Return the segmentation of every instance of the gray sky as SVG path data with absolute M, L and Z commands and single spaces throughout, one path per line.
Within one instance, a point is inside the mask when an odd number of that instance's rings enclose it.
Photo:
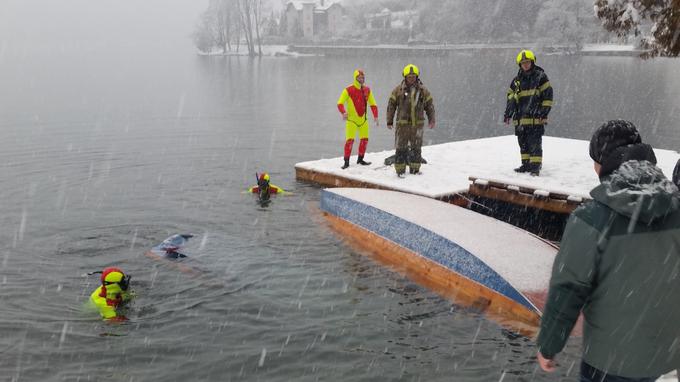
M 118 45 L 184 44 L 192 31 L 199 14 L 206 8 L 208 0 L 0 0 L 0 48 L 25 44 L 38 47 L 47 44 L 89 44 L 104 43 Z

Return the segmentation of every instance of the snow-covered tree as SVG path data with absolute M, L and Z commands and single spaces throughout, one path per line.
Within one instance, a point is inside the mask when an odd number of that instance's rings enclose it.
M 646 56 L 678 56 L 680 52 L 680 0 L 595 0 L 595 12 L 602 22 L 605 29 L 615 32 L 620 36 L 624 36 L 632 34 L 636 36 L 642 36 L 642 47 L 650 50 Z

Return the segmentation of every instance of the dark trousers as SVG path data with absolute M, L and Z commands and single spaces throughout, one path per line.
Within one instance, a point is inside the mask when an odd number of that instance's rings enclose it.
M 655 381 L 659 377 L 630 378 L 622 377 L 609 374 L 593 367 L 586 363 L 582 361 L 581 366 L 581 373 L 580 382 L 651 382 Z
M 543 126 L 523 126 L 517 129 L 516 133 L 520 149 L 522 163 L 527 164 L 532 168 L 540 169 L 542 164 L 542 144 Z
M 422 161 L 421 156 L 421 148 L 423 140 L 423 126 L 400 125 L 398 124 L 395 131 L 395 169 L 397 173 L 404 173 L 407 164 L 411 170 L 419 170 Z

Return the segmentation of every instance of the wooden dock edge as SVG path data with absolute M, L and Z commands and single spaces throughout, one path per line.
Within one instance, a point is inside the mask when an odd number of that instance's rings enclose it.
M 347 187 L 366 188 L 390 190 L 390 188 L 380 186 L 376 184 L 368 182 L 360 181 L 330 174 L 302 168 L 298 167 L 295 167 L 297 180 L 317 184 L 328 187 Z
M 470 195 L 497 200 L 525 207 L 529 207 L 568 215 L 583 202 L 582 198 L 569 195 L 539 190 L 473 177 L 468 177 L 471 182 L 468 191 Z
M 324 216 L 332 229 L 352 246 L 368 252 L 376 260 L 407 276 L 408 278 L 459 305 L 472 308 L 506 328 L 527 337 L 532 337 L 537 334 L 540 318 L 539 314 L 512 300 L 482 285 L 452 271 L 395 243 L 345 220 L 323 211 Z
M 360 181 L 335 175 L 302 168 L 295 166 L 296 180 L 305 182 L 312 183 L 327 187 L 342 187 L 365 188 L 377 189 L 404 192 L 403 191 L 388 187 L 383 186 L 368 182 Z M 467 208 L 469 208 L 471 201 L 463 195 L 455 193 L 443 196 L 436 199 Z

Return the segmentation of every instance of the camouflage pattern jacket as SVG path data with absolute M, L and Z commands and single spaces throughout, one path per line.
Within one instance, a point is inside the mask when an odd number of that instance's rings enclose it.
M 435 122 L 435 112 L 433 98 L 428 89 L 418 80 L 415 85 L 409 88 L 404 81 L 393 90 L 388 103 L 387 112 L 387 125 L 393 125 L 396 113 L 397 126 L 407 126 L 424 127 L 426 113 L 429 122 Z

